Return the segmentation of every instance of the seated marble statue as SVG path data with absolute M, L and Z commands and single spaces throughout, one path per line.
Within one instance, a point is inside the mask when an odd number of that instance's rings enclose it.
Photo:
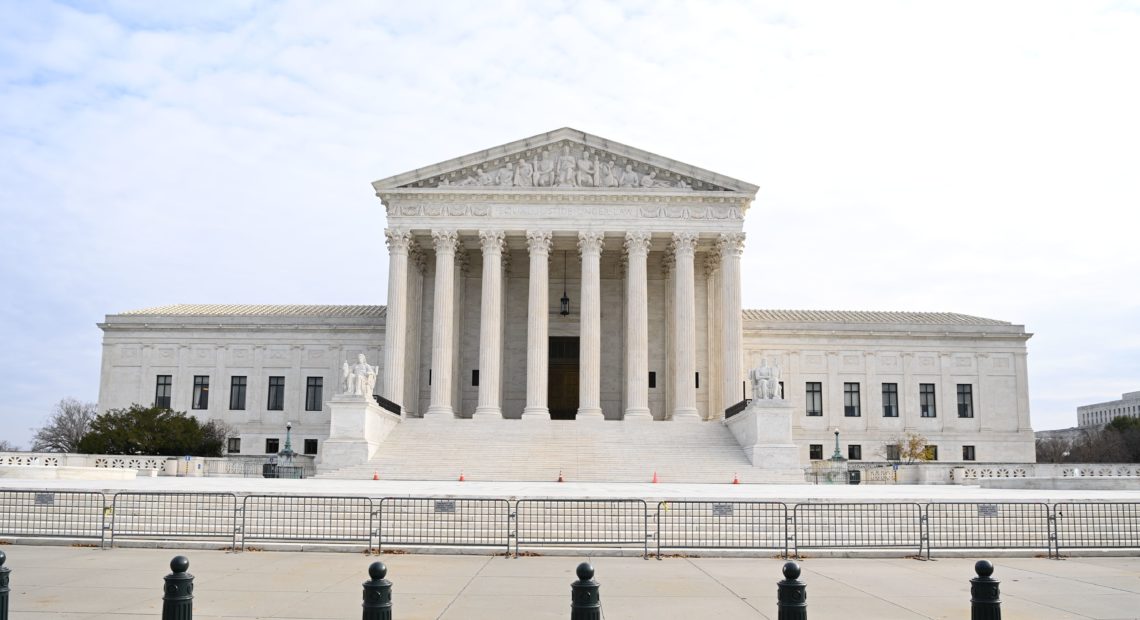
M 769 366 L 766 358 L 762 358 L 760 367 L 752 369 L 749 373 L 749 377 L 752 384 L 752 390 L 753 398 L 762 400 L 783 399 L 779 389 L 780 369 L 779 365 Z
M 342 364 L 343 394 L 348 395 L 364 396 L 369 399 L 373 393 L 378 374 L 378 366 L 368 365 L 365 354 L 359 354 L 357 363 L 351 366 L 347 361 Z

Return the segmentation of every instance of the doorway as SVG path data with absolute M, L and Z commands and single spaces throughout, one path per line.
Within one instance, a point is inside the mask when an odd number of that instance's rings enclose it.
M 552 420 L 571 420 L 575 419 L 579 403 L 579 337 L 551 337 L 549 341 L 548 378 L 548 404 Z

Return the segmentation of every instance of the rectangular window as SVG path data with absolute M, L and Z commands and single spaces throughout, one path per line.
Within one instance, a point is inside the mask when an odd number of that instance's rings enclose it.
M 267 438 L 265 441 L 265 454 L 277 454 L 279 450 L 279 438 Z
M 822 382 L 806 382 L 806 414 L 809 416 L 822 416 Z
M 963 445 L 962 448 L 962 461 L 975 461 L 975 446 L 971 445 Z
M 648 376 L 648 388 L 652 389 L 656 389 L 656 371 L 649 371 Z
M 957 384 L 957 397 L 958 417 L 963 418 L 970 418 L 974 417 L 972 395 L 972 384 Z
M 192 409 L 201 410 L 208 409 L 209 385 L 209 376 L 204 376 L 196 375 L 193 379 Z
M 471 386 L 478 387 L 480 378 L 479 373 L 479 369 L 473 369 L 471 377 Z
M 844 413 L 845 417 L 861 417 L 860 402 L 860 384 L 856 382 L 848 382 L 844 384 Z
M 285 378 L 282 376 L 270 376 L 269 381 L 267 407 L 268 410 L 283 410 L 284 400 L 284 384 Z
M 230 401 L 229 410 L 244 410 L 246 407 L 246 394 L 247 380 L 246 376 L 231 376 Z
M 306 384 L 306 400 L 305 411 L 321 411 L 323 399 L 323 377 L 307 377 Z
M 898 417 L 898 390 L 897 383 L 882 383 L 883 417 Z
M 920 400 L 920 413 L 921 417 L 928 418 L 936 417 L 935 388 L 935 384 L 929 383 L 921 383 L 919 392 Z
M 861 460 L 861 445 L 854 444 L 848 446 L 848 460 Z
M 161 409 L 171 409 L 172 375 L 157 375 L 156 380 L 156 388 L 154 406 Z
M 783 380 L 778 382 L 779 390 L 779 397 L 782 401 L 785 397 L 784 396 L 784 384 Z
M 700 387 L 700 379 L 699 372 L 695 372 L 695 389 L 699 389 Z
M 316 455 L 318 452 L 318 439 L 304 439 L 304 454 L 309 455 Z
M 240 438 L 227 438 L 227 453 L 232 454 L 240 454 L 240 450 L 241 442 Z
M 822 460 L 823 456 L 823 448 L 822 444 L 810 444 L 809 449 L 809 458 L 812 460 Z
M 925 447 L 924 452 L 925 460 L 932 461 L 938 461 L 938 451 L 937 446 L 933 445 L 929 445 Z
M 900 461 L 900 449 L 898 445 L 885 445 L 886 459 L 889 461 Z

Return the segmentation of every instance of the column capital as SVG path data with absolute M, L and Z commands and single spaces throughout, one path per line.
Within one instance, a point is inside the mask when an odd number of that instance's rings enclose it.
M 479 230 L 479 235 L 481 247 L 484 255 L 499 253 L 501 254 L 504 248 L 505 234 L 503 230 Z
M 398 228 L 386 228 L 385 233 L 386 243 L 390 253 L 404 253 L 408 252 L 412 244 L 412 236 L 406 229 Z
M 670 247 L 672 252 L 675 256 L 692 256 L 695 252 L 698 236 L 696 233 L 688 232 L 675 232 L 672 236 Z
M 548 230 L 527 230 L 526 234 L 528 249 L 532 255 L 537 254 L 549 255 L 552 243 L 552 233 Z
M 738 257 L 742 254 L 745 238 L 745 232 L 737 233 L 723 233 L 719 235 L 717 242 L 717 247 L 722 257 L 733 256 Z
M 411 265 L 413 265 L 420 274 L 424 274 L 426 267 L 426 257 L 420 246 L 416 242 L 412 241 L 409 246 L 409 260 Z
M 462 275 L 469 275 L 470 265 L 470 259 L 466 251 L 456 252 L 455 261 L 455 266 Z
M 705 252 L 703 264 L 706 276 L 710 276 L 719 269 L 721 258 L 719 252 Z
M 452 229 L 436 229 L 431 231 L 434 246 L 437 253 L 455 253 L 458 242 L 458 235 L 456 230 Z
M 604 233 L 593 231 L 583 231 L 578 233 L 578 242 L 577 246 L 580 254 L 593 253 L 600 253 L 604 246 Z
M 646 255 L 649 250 L 651 239 L 651 233 L 644 231 L 636 231 L 634 232 L 627 232 L 625 236 L 624 247 L 627 254 L 632 255 Z

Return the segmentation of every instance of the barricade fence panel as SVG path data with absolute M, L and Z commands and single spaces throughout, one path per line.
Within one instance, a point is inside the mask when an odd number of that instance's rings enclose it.
M 568 499 L 545 499 L 541 500 L 518 500 L 515 505 L 516 517 L 515 525 L 516 557 L 520 546 L 609 546 L 618 547 L 641 546 L 644 558 L 648 556 L 648 519 L 646 501 L 638 499 L 590 500 Z
M 1123 503 L 1109 502 L 1073 502 L 1053 504 L 1057 553 L 1063 548 L 1074 549 L 1103 549 L 1140 548 L 1140 503 L 1132 502 Z
M 773 549 L 787 556 L 787 506 L 779 502 L 716 501 L 661 501 L 656 507 L 657 551 L 659 559 L 663 549 Z
M 332 496 L 285 496 L 251 495 L 244 498 L 241 527 L 243 550 L 247 542 L 342 543 L 359 543 L 371 548 L 374 512 L 372 499 L 364 497 Z
M 447 546 L 502 547 L 509 553 L 511 504 L 506 499 L 418 497 L 384 497 L 379 502 L 378 546 Z
M 169 493 L 121 492 L 114 495 L 111 513 L 111 541 L 112 547 L 117 539 L 157 539 L 212 540 L 229 542 L 231 546 L 235 546 L 237 525 L 236 519 L 237 499 L 233 493 Z
M 98 540 L 102 545 L 105 530 L 106 498 L 102 492 L 86 492 L 23 490 L 0 490 L 0 535 L 18 537 L 41 537 Z
M 879 549 L 912 547 L 921 555 L 923 535 L 922 508 L 917 503 L 813 503 L 796 505 L 793 510 L 793 520 L 795 553 L 799 556 L 799 550 L 809 548 L 874 548 Z
M 940 503 L 928 503 L 926 507 L 928 545 L 927 556 L 935 549 L 1041 549 L 1051 556 L 1053 535 L 1049 507 L 1046 503 L 984 502 Z

